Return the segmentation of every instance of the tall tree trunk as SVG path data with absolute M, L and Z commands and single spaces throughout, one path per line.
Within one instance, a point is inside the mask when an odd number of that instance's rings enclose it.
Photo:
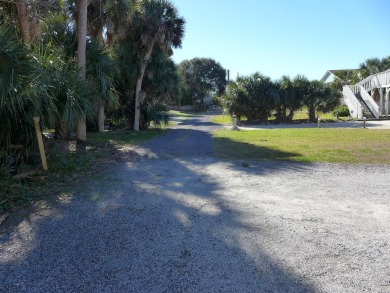
M 309 121 L 312 122 L 316 122 L 316 112 L 314 106 L 315 105 L 309 105 L 308 107 L 308 111 Z
M 104 132 L 105 129 L 104 128 L 105 122 L 104 124 L 105 120 L 105 115 L 104 106 L 102 103 L 99 110 L 98 121 L 98 131 L 100 132 Z
M 87 22 L 87 12 L 88 0 L 77 0 L 78 8 L 77 31 L 77 66 L 79 71 L 79 75 L 80 79 L 85 79 L 86 65 L 86 44 Z M 81 141 L 86 141 L 86 120 L 85 113 L 78 119 L 77 132 L 77 139 Z
M 32 8 L 30 3 L 29 5 L 26 0 L 16 0 L 15 3 L 17 10 L 17 23 L 19 28 L 21 32 L 22 38 L 24 44 L 31 44 L 35 42 L 41 35 L 40 20 L 37 16 L 33 6 Z
M 18 22 L 19 27 L 22 35 L 22 39 L 25 44 L 29 44 L 31 43 L 30 32 L 30 27 L 28 11 L 27 3 L 23 0 L 17 0 L 16 2 Z
M 105 113 L 105 109 L 104 102 L 102 101 L 100 101 L 99 109 L 98 122 L 98 131 L 100 132 L 104 132 Z M 104 45 L 103 32 L 103 27 L 99 27 L 97 30 L 96 36 L 95 37 L 100 47 L 103 47 Z
M 135 108 L 134 125 L 134 129 L 135 131 L 139 131 L 140 119 L 140 105 L 141 103 L 140 98 L 140 94 L 142 89 L 142 85 L 143 79 L 147 64 L 150 58 L 154 45 L 156 38 L 156 36 L 147 51 L 145 55 L 141 66 L 139 75 L 137 79 L 136 85 L 135 100 Z

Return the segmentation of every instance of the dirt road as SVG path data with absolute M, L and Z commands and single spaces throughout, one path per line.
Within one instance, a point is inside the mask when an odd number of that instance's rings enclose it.
M 144 145 L 137 160 L 124 162 L 76 192 L 60 195 L 56 201 L 40 203 L 28 210 L 12 215 L 3 225 L 0 237 L 0 292 L 280 292 L 390 292 L 390 172 L 387 166 L 342 165 L 334 164 L 306 164 L 283 162 L 249 162 L 249 166 L 238 161 L 219 160 L 213 156 L 210 131 L 218 127 L 209 121 L 209 116 L 198 116 L 182 122 L 177 129 Z

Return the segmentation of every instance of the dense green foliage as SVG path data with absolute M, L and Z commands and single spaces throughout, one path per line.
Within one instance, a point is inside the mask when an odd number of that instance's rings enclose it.
M 194 59 L 182 61 L 178 66 L 178 72 L 181 84 L 181 104 L 186 105 L 203 105 L 205 97 L 216 95 L 220 96 L 225 92 L 226 84 L 226 70 L 216 61 L 210 58 L 192 58 Z
M 134 99 L 137 79 L 146 46 L 143 45 L 153 32 L 151 20 L 142 13 L 150 7 L 168 16 L 176 13 L 175 7 L 168 1 L 156 0 L 89 1 L 86 62 L 86 79 L 81 79 L 77 67 L 77 40 L 76 21 L 78 12 L 76 2 L 71 0 L 39 1 L 26 1 L 17 2 L 26 8 L 27 15 L 23 15 L 14 1 L 0 1 L 1 14 L 0 27 L 0 163 L 4 163 L 5 158 L 11 156 L 14 160 L 26 160 L 29 152 L 34 151 L 35 135 L 32 116 L 40 116 L 42 129 L 55 130 L 56 137 L 71 138 L 79 119 L 86 117 L 90 131 L 97 130 L 99 111 L 104 107 L 107 116 L 127 121 L 126 126 L 131 127 L 134 120 Z M 175 23 L 168 21 L 164 24 L 164 33 L 158 35 L 158 44 L 153 49 L 145 71 L 146 76 L 142 89 L 142 127 L 146 129 L 152 120 L 157 124 L 168 119 L 163 103 L 177 99 L 179 82 L 176 66 L 170 57 L 171 47 L 180 46 L 184 30 L 184 20 L 178 17 Z M 158 15 L 154 21 L 158 23 Z
M 255 72 L 253 75 L 239 78 L 236 82 L 231 82 L 228 94 L 223 97 L 222 102 L 224 106 L 231 114 L 235 114 L 238 118 L 245 117 L 251 121 L 265 122 L 269 119 L 271 115 L 275 115 L 276 122 L 283 123 L 291 123 L 295 112 L 305 106 L 308 112 L 309 119 L 312 123 L 316 120 L 319 112 L 327 113 L 335 108 L 339 103 L 341 95 L 337 90 L 330 86 L 318 81 L 310 81 L 303 76 L 297 76 L 292 80 L 285 76 L 273 83 L 270 78 Z

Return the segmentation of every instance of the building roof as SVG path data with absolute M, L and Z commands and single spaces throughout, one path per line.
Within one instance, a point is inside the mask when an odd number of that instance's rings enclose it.
M 338 78 L 337 75 L 338 72 L 349 71 L 355 71 L 359 69 L 339 69 L 337 70 L 328 70 L 321 79 L 322 82 L 326 82 L 331 75 L 335 77 L 336 78 Z

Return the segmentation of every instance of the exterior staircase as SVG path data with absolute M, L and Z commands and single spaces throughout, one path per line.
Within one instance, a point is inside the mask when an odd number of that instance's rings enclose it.
M 388 118 L 390 109 L 390 70 L 372 75 L 366 78 L 355 85 L 347 85 L 343 87 L 343 95 L 345 104 L 347 105 L 353 118 L 362 119 L 365 117 L 368 119 L 373 119 Z M 380 94 L 380 106 L 373 98 L 375 92 Z
M 362 107 L 363 117 L 366 117 L 368 119 L 372 119 L 376 118 L 372 111 L 370 109 L 367 105 L 363 98 L 362 97 L 359 91 L 355 95 L 357 99 L 360 103 Z

